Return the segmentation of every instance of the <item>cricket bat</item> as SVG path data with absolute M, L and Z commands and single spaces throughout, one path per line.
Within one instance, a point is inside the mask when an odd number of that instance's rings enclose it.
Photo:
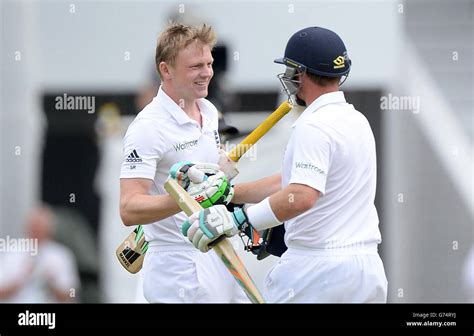
M 265 134 L 284 116 L 291 110 L 291 106 L 288 101 L 285 101 L 253 131 L 241 142 L 226 155 L 220 158 L 219 163 L 220 168 L 227 176 L 229 181 L 239 173 L 235 163 Z M 144 256 L 148 248 L 148 244 L 145 240 L 142 226 L 138 225 L 116 249 L 116 254 L 120 263 L 125 269 L 131 273 L 137 273 L 142 267 Z
M 120 263 L 125 269 L 131 273 L 136 273 L 140 271 L 142 267 L 145 254 L 148 248 L 148 243 L 145 239 L 145 236 L 143 230 L 143 226 L 138 225 L 116 249 L 116 254 L 118 258 Z
M 235 279 L 243 289 L 252 303 L 264 303 L 264 300 L 262 296 L 250 276 L 243 263 L 237 255 L 230 242 L 225 236 L 222 236 L 212 243 L 212 248 L 217 254 Z M 199 203 L 193 198 L 173 179 L 169 179 L 164 186 L 165 190 L 170 194 L 184 212 L 189 216 L 203 209 Z

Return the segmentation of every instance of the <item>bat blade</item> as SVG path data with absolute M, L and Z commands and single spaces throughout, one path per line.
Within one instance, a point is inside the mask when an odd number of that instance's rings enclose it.
M 238 256 L 227 238 L 223 237 L 212 245 L 213 249 L 221 259 L 234 278 L 243 289 L 246 294 L 253 303 L 264 303 L 264 300 L 257 287 L 250 276 L 243 263 Z M 169 179 L 164 186 L 165 190 L 173 197 L 179 206 L 188 216 L 203 209 L 198 202 L 193 199 L 175 180 Z
M 137 226 L 127 238 L 120 245 L 116 250 L 116 255 L 119 261 L 122 265 L 125 268 L 131 273 L 136 273 L 140 271 L 142 267 L 143 263 L 144 256 L 148 248 L 148 242 L 146 242 L 142 226 Z

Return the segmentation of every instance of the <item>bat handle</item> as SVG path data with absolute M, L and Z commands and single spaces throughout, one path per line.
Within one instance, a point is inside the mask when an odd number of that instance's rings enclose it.
M 225 239 L 226 239 L 226 236 L 224 235 L 222 235 L 220 236 L 209 244 L 208 246 L 212 248 L 214 246 L 218 244 Z

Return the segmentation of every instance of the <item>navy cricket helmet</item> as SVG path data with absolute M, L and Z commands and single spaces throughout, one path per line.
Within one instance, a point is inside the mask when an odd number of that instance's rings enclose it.
M 319 27 L 308 27 L 297 32 L 289 39 L 285 51 L 284 57 L 275 60 L 276 63 L 284 64 L 289 67 L 296 68 L 301 71 L 305 71 L 317 75 L 331 77 L 340 77 L 348 74 L 352 63 L 348 57 L 346 48 L 341 38 L 334 31 Z

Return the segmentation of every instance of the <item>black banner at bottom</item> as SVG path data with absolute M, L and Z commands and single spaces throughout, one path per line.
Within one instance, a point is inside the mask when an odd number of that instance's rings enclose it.
M 393 330 L 415 335 L 474 335 L 474 325 L 471 304 L 291 304 L 265 304 L 261 305 L 239 304 L 81 304 L 1 304 L 0 309 L 0 336 L 24 334 L 52 334 L 56 335 L 69 334 L 73 332 L 114 330 L 128 333 L 167 329 L 199 329 L 211 332 L 217 328 L 234 329 L 245 329 L 250 333 L 259 333 L 271 329 L 283 329 L 292 330 L 305 329 L 347 332 L 351 330 L 355 332 L 364 330 L 365 334 L 382 330 Z

